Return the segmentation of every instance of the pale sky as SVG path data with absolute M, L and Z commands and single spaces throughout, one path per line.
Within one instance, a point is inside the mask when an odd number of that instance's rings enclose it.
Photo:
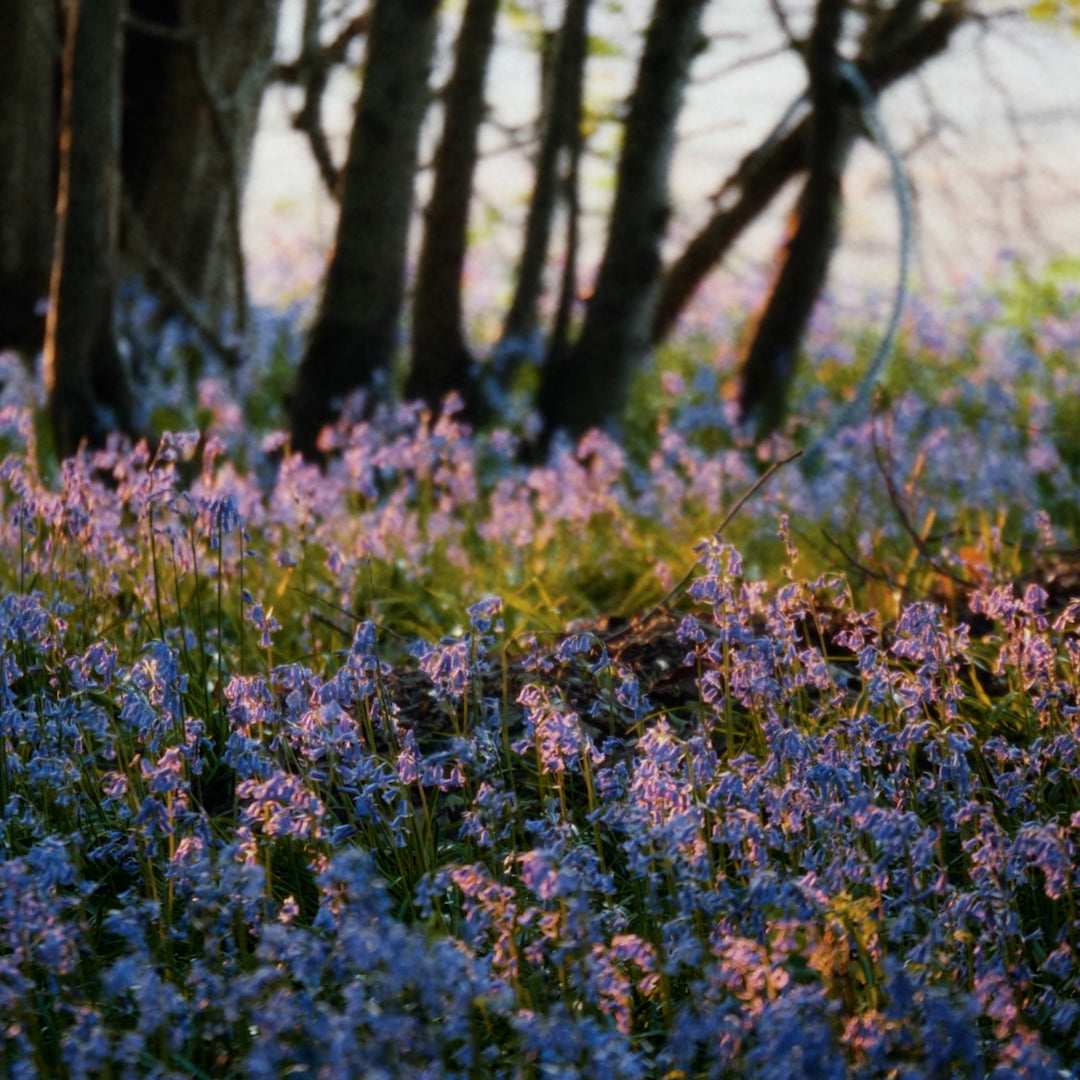
M 923 75 L 889 91 L 880 112 L 894 144 L 903 152 L 928 134 L 934 108 L 944 121 L 935 141 L 908 158 L 906 166 L 917 193 L 917 271 L 929 285 L 944 286 L 985 273 L 1004 248 L 1038 259 L 1059 251 L 1080 254 L 1080 35 L 1015 21 L 988 37 L 969 27 L 951 51 L 927 67 Z M 777 42 L 764 0 L 717 0 L 707 15 L 715 43 L 694 70 L 700 81 L 689 92 L 672 179 L 675 201 L 674 246 L 708 215 L 707 196 L 719 187 L 735 163 L 764 136 L 805 85 L 800 64 L 790 54 L 717 78 L 708 78 L 734 60 Z M 304 138 L 291 130 L 281 91 L 270 93 L 257 143 L 245 211 L 245 237 L 253 261 L 252 288 L 259 302 L 295 297 L 317 280 L 335 228 L 335 208 L 324 195 Z M 835 262 L 834 282 L 888 284 L 894 275 L 898 226 L 885 160 L 872 146 L 860 147 L 845 182 L 848 199 L 843 247 Z M 534 105 L 534 64 L 514 31 L 503 27 L 488 84 L 497 120 L 508 125 L 527 123 Z M 503 152 L 484 159 L 479 179 L 478 224 L 484 225 L 484 206 L 519 221 L 531 174 L 523 161 Z M 589 76 L 594 102 L 615 102 L 626 93 L 633 75 L 633 59 L 594 61 Z M 769 258 L 781 233 L 782 212 L 752 229 L 738 251 L 738 265 Z M 357 83 L 344 76 L 327 110 L 328 127 L 343 155 Z M 485 232 L 490 259 L 512 265 L 521 238 L 515 228 Z M 644 0 L 630 0 L 622 16 L 610 16 L 604 32 L 629 39 L 648 7 Z M 599 223 L 611 187 L 601 168 L 592 169 L 586 195 Z M 593 228 L 588 251 L 595 257 L 604 239 L 600 227 Z

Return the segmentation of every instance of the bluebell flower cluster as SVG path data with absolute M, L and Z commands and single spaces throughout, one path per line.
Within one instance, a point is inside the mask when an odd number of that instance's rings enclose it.
M 683 569 L 674 533 L 716 520 L 761 464 L 734 446 L 710 452 L 702 403 L 667 401 L 654 447 L 640 455 L 597 432 L 534 468 L 516 463 L 511 432 L 476 440 L 451 409 L 438 418 L 410 405 L 331 430 L 326 471 L 305 464 L 274 437 L 281 464 L 272 480 L 236 466 L 235 429 L 77 456 L 48 478 L 37 469 L 33 427 L 14 405 L 0 413 L 0 581 L 0 1074 L 17 1078 L 539 1077 L 694 1078 L 1080 1078 L 1080 601 L 1062 595 L 1063 565 L 1046 561 L 1040 581 L 1012 584 L 1016 533 L 1045 550 L 1068 535 L 1060 504 L 1078 494 L 1042 378 L 1000 328 L 984 365 L 950 388 L 951 402 L 899 396 L 888 415 L 841 435 L 823 472 L 781 472 L 733 539 L 704 529 L 691 582 L 639 622 L 565 621 L 575 597 L 610 576 L 632 597 L 668 592 Z M 849 568 L 801 575 L 810 507 Z M 917 309 L 910 348 L 932 351 L 973 335 Z M 981 511 L 946 506 L 977 436 Z M 1062 352 L 1076 337 L 1058 317 L 1047 321 L 1054 385 L 1077 386 Z M 1014 373 L 1017 397 L 1000 396 L 993 363 Z M 1006 432 L 1005 409 L 1048 421 Z M 827 359 L 842 369 L 855 356 L 837 345 Z M 221 386 L 206 391 L 227 415 Z

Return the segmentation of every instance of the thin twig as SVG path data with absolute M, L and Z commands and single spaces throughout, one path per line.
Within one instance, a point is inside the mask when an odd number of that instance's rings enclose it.
M 875 430 L 872 442 L 875 461 L 885 483 L 888 495 L 902 528 L 911 538 L 920 556 L 924 558 L 935 572 L 966 588 L 973 589 L 978 587 L 976 583 L 942 566 L 930 550 L 926 540 L 915 527 L 908 514 L 902 497 L 897 488 L 890 469 L 882 458 L 881 449 Z
M 868 579 L 873 580 L 884 581 L 891 589 L 896 586 L 889 574 L 881 570 L 875 570 L 858 560 L 837 540 L 823 528 L 819 530 L 829 545 L 837 550 L 841 557 L 853 568 Z
M 779 0 L 769 0 L 769 6 L 778 28 L 785 39 L 789 48 L 800 53 L 806 42 L 796 36 L 793 29 L 787 12 Z
M 781 467 L 801 457 L 804 451 L 798 450 L 788 456 L 773 462 L 769 467 L 736 501 L 713 534 L 718 540 L 722 538 L 723 532 L 743 507 L 772 477 Z M 646 615 L 642 621 L 646 622 L 663 611 L 670 610 L 670 605 L 691 581 L 697 568 L 696 561 L 680 580 Z

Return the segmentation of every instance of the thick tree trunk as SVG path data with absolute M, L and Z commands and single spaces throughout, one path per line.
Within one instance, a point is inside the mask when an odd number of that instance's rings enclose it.
M 808 178 L 789 226 L 790 233 L 771 292 L 750 335 L 742 365 L 740 401 L 741 419 L 753 422 L 759 439 L 773 433 L 782 423 L 801 341 L 812 311 L 825 282 L 832 257 L 839 241 L 842 204 L 841 182 L 853 140 L 842 93 L 843 81 L 838 66 L 838 47 L 847 0 L 818 0 L 815 22 L 807 50 L 812 120 Z
M 660 248 L 669 216 L 667 182 L 677 123 L 690 67 L 700 43 L 700 19 L 707 0 L 657 0 L 647 35 L 626 124 L 607 243 L 580 338 L 570 350 L 552 353 L 545 368 L 538 403 L 543 422 L 545 443 L 556 430 L 564 429 L 574 438 L 622 410 L 632 369 L 647 352 L 660 275 Z
M 83 440 L 100 445 L 109 431 L 130 429 L 131 417 L 130 393 L 115 341 L 112 300 L 119 206 L 119 161 L 122 41 L 125 0 L 74 0 L 68 7 L 64 49 L 60 171 L 57 205 L 55 254 L 52 270 L 45 350 L 45 379 L 57 448 L 63 456 L 76 451 Z
M 742 233 L 768 206 L 788 182 L 807 168 L 811 120 L 807 117 L 773 144 L 759 147 L 746 156 L 725 185 L 721 205 L 671 265 L 664 277 L 651 335 L 654 344 L 664 341 L 708 274 L 721 262 Z M 926 20 L 918 20 L 918 4 L 901 0 L 869 37 L 856 63 L 867 84 L 877 95 L 920 68 L 924 63 L 946 51 L 956 29 L 969 17 L 969 10 L 959 3 L 945 4 Z
M 40 350 L 44 333 L 44 301 L 49 291 L 56 189 L 56 136 L 58 53 L 59 32 L 55 4 L 41 0 L 13 0 L 5 5 L 4 27 L 0 35 L 0 101 L 5 103 L 0 112 L 0 240 L 0 348 L 12 347 L 30 355 Z
M 239 204 L 263 92 L 271 67 L 279 0 L 132 0 L 125 38 L 121 156 L 124 185 L 118 278 L 145 279 L 171 309 L 196 317 L 216 334 L 226 320 L 234 327 L 242 321 L 244 278 L 239 228 Z M 0 40 L 0 100 L 20 102 L 0 117 L 0 250 L 0 342 L 32 350 L 41 346 L 44 320 L 32 313 L 47 291 L 52 260 L 61 40 L 55 3 L 14 0 L 10 22 Z
M 567 0 L 562 25 L 556 40 L 533 190 L 525 226 L 525 235 L 514 296 L 506 318 L 495 358 L 504 382 L 510 378 L 517 363 L 535 352 L 538 333 L 538 311 L 560 185 L 560 158 L 574 153 L 573 143 L 581 121 L 584 76 L 588 47 L 588 16 L 591 0 Z M 567 170 L 572 171 L 572 162 L 567 162 Z
M 484 418 L 483 398 L 474 372 L 475 360 L 466 342 L 463 321 L 462 283 L 468 236 L 468 222 L 480 129 L 485 113 L 484 86 L 494 39 L 499 0 L 469 0 L 465 9 L 456 47 L 454 69 L 445 94 L 443 131 L 436 154 L 433 188 L 425 217 L 425 225 L 413 299 L 411 367 L 405 391 L 407 398 L 422 399 L 435 411 L 449 392 L 457 390 L 464 400 L 466 417 L 477 422 Z
M 397 348 L 404 291 L 408 231 L 413 204 L 419 133 L 429 100 L 428 82 L 438 19 L 439 0 L 375 0 L 369 31 L 366 68 L 346 162 L 336 246 L 329 266 L 321 305 L 298 375 L 290 406 L 294 449 L 316 457 L 318 436 L 350 393 L 366 386 L 384 392 Z
M 131 0 L 124 79 L 125 100 L 123 166 L 126 194 L 125 245 L 137 276 L 147 276 L 173 308 L 197 308 L 213 327 L 243 328 L 247 295 L 240 229 L 240 208 L 262 97 L 272 69 L 280 0 Z

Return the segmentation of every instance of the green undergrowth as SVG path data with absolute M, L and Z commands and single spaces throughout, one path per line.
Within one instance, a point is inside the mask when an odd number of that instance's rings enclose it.
M 1075 297 L 1066 265 L 952 307 L 914 306 L 871 414 L 838 434 L 817 461 L 799 455 L 855 389 L 874 342 L 837 307 L 822 309 L 795 392 L 792 428 L 763 448 L 743 446 L 733 422 L 731 353 L 693 336 L 638 375 L 622 437 L 594 434 L 535 468 L 520 464 L 513 431 L 471 433 L 454 419 L 401 408 L 340 431 L 326 467 L 307 465 L 235 419 L 280 416 L 264 403 L 244 410 L 219 386 L 203 389 L 205 430 L 81 456 L 45 470 L 29 412 L 0 413 L 0 953 L 1 1068 L 12 1075 L 174 1077 L 346 1076 L 361 1059 L 372 1076 L 701 1078 L 1075 1077 L 1080 1044 L 1080 864 L 1078 460 L 1071 402 L 1080 398 Z

